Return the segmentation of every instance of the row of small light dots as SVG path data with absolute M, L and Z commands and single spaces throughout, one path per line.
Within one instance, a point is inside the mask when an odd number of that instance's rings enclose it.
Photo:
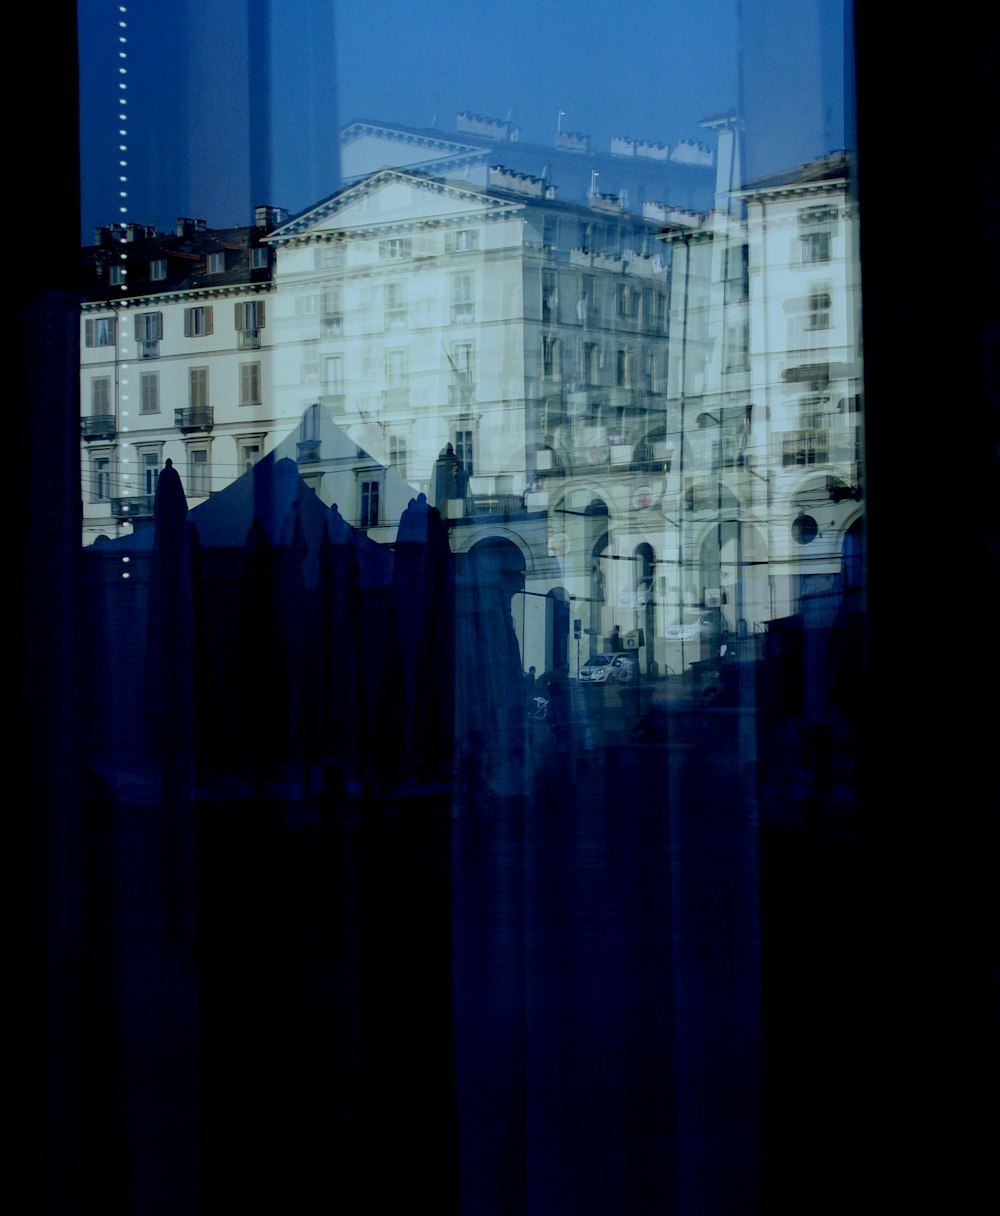
M 124 246 L 127 242 L 127 224 L 125 218 L 127 211 L 127 127 L 127 82 L 123 79 L 127 74 L 127 7 L 121 4 L 118 9 L 119 15 L 118 57 L 119 61 L 118 74 L 120 78 L 118 84 L 119 183 L 120 243 Z M 121 414 L 123 418 L 128 418 L 128 364 L 124 361 L 121 365 Z M 126 255 L 123 247 L 120 257 L 122 261 L 120 291 L 125 292 L 127 288 L 127 274 Z M 119 331 L 122 357 L 128 356 L 128 338 L 125 327 L 121 325 Z M 127 497 L 131 495 L 130 473 L 123 468 L 123 494 Z M 128 467 L 127 445 L 123 445 L 122 464 Z M 125 424 L 121 428 L 124 433 L 130 428 Z M 128 572 L 123 570 L 123 578 L 128 578 Z

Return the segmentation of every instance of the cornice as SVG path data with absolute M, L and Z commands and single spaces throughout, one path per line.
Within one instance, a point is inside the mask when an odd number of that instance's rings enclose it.
M 846 177 L 841 177 L 822 180 L 793 182 L 737 192 L 749 205 L 758 199 L 771 200 L 778 198 L 820 194 L 842 193 L 846 191 L 848 183 Z
M 471 152 L 480 151 L 477 146 L 455 138 L 439 137 L 371 122 L 360 122 L 350 123 L 343 133 L 342 142 L 350 142 L 364 135 L 372 135 L 394 142 L 445 150 L 453 154 L 460 154 L 462 149 Z
M 400 235 L 444 229 L 468 227 L 475 224 L 495 223 L 516 216 L 519 209 L 517 205 L 500 205 L 479 213 L 408 220 L 393 220 L 361 227 L 353 227 L 348 231 L 341 231 L 335 234 L 306 232 L 289 237 L 281 242 L 282 246 L 299 249 L 331 243 L 331 237 L 342 243 L 378 238 L 383 239 Z
M 266 282 L 178 290 L 139 296 L 83 302 L 81 309 L 83 313 L 118 311 L 135 308 L 147 308 L 170 304 L 271 293 L 275 290 L 274 283 Z

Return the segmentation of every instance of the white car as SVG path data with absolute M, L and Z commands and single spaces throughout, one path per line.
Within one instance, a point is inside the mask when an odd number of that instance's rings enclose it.
M 665 637 L 670 640 L 693 641 L 703 638 L 712 638 L 726 631 L 725 623 L 718 609 L 700 609 L 686 612 L 682 623 L 671 625 L 665 629 Z
M 578 680 L 585 683 L 628 683 L 638 671 L 637 659 L 627 653 L 616 652 L 597 655 L 589 660 L 578 672 Z

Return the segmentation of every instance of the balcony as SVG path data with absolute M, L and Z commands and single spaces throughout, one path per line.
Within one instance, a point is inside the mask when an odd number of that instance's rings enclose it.
M 155 495 L 149 494 L 122 498 L 111 498 L 111 512 L 113 517 L 119 520 L 153 519 Z
M 155 359 L 159 357 L 159 339 L 140 339 L 137 343 L 137 357 L 142 360 Z
M 214 409 L 209 406 L 194 406 L 174 409 L 175 427 L 183 432 L 202 431 L 208 431 L 212 429 L 214 420 Z
M 84 440 L 113 439 L 116 434 L 116 422 L 114 414 L 97 414 L 81 418 L 81 434 Z
M 814 465 L 827 463 L 829 459 L 829 432 L 821 429 L 804 429 L 802 430 L 779 433 L 777 437 L 781 446 L 781 464 L 782 468 L 797 467 L 809 467 Z
M 617 431 L 609 432 L 603 427 L 587 427 L 577 434 L 576 442 L 568 453 L 571 468 L 576 472 L 599 471 L 662 473 L 669 472 L 674 453 L 674 445 L 661 439 L 647 440 L 639 429 L 628 428 L 623 432 Z M 542 475 L 547 471 L 539 465 L 538 470 Z
M 465 517 L 475 516 L 494 515 L 506 516 L 523 514 L 525 510 L 524 499 L 521 495 L 510 493 L 498 493 L 494 494 L 475 494 L 468 496 L 465 500 Z
M 574 448 L 569 452 L 571 467 L 575 470 L 581 470 L 603 468 L 609 467 L 610 455 L 610 447 L 606 440 L 596 440 L 591 444 Z
M 657 440 L 650 443 L 641 443 L 636 445 L 633 453 L 632 468 L 637 471 L 643 471 L 649 473 L 670 473 L 674 451 L 674 446 L 665 442 Z
M 611 407 L 617 409 L 622 409 L 630 407 L 635 403 L 637 395 L 635 389 L 629 386 L 617 386 L 610 389 L 608 393 L 608 400 Z
M 239 330 L 237 335 L 238 349 L 242 351 L 245 350 L 255 350 L 259 349 L 261 344 L 260 329 L 258 328 L 247 329 Z
M 310 439 L 297 442 L 297 460 L 299 464 L 311 464 L 316 463 L 320 460 L 322 443 L 320 439 Z

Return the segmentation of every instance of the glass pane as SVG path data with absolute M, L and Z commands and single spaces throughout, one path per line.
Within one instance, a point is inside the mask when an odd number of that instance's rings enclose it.
M 67 1188 L 90 1199 L 109 1175 L 130 1211 L 230 1210 L 414 1205 L 464 1213 L 776 1213 L 799 1201 L 802 1180 L 831 1173 L 833 1117 L 847 1110 L 848 1047 L 815 1043 L 850 1006 L 835 922 L 856 874 L 872 779 L 863 705 L 869 678 L 868 450 L 852 11 L 843 3 L 543 5 L 227 0 L 167 8 L 94 2 L 79 6 L 80 241 L 71 315 L 72 447 L 81 504 L 63 538 L 82 643 L 73 670 L 85 712 L 64 708 L 78 782 L 62 863 L 72 897 L 52 932 L 85 923 L 88 944 L 53 1013 L 81 1067 L 55 1068 L 56 1105 L 92 1113 L 56 1121 L 74 1162 Z M 829 1191 L 849 1206 L 851 1169 Z

